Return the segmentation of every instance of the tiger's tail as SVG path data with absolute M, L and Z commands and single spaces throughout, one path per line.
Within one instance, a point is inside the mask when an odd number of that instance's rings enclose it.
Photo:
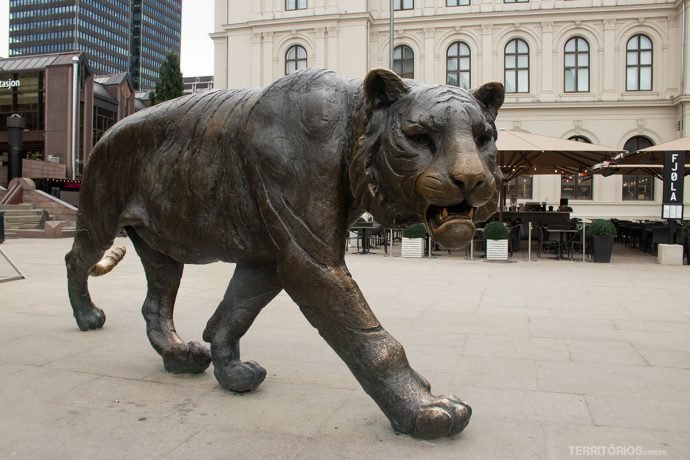
M 107 250 L 101 259 L 101 260 L 90 268 L 88 274 L 91 276 L 101 276 L 110 272 L 124 257 L 126 253 L 126 246 L 114 246 Z

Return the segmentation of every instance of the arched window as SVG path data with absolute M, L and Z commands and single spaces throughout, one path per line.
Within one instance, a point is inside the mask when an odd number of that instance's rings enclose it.
M 655 178 L 651 175 L 623 175 L 622 196 L 624 201 L 632 200 L 649 201 L 654 201 L 654 192 Z M 644 148 L 650 147 L 655 144 L 648 138 L 644 136 L 634 136 L 627 141 L 624 145 L 624 150 L 632 153 Z
M 590 139 L 585 136 L 579 135 L 576 135 L 569 137 L 568 140 L 585 143 L 592 143 Z
M 520 39 L 514 39 L 509 41 L 505 48 L 504 67 L 505 84 L 506 92 L 511 93 L 525 93 L 529 92 L 529 48 L 526 42 Z
M 626 91 L 647 91 L 652 90 L 652 68 L 653 48 L 651 39 L 645 35 L 639 34 L 629 38 L 626 47 Z
M 589 92 L 589 43 L 583 38 L 579 37 L 575 37 L 568 40 L 565 45 L 564 52 L 564 88 L 565 92 Z
M 393 57 L 393 71 L 403 78 L 414 78 L 414 52 L 409 46 L 401 45 L 394 48 Z
M 289 47 L 286 53 L 285 58 L 285 74 L 287 75 L 307 68 L 307 53 L 304 47 L 298 45 L 294 45 Z
M 447 85 L 458 86 L 465 89 L 469 89 L 471 84 L 470 48 L 463 42 L 454 42 L 449 47 L 447 51 Z

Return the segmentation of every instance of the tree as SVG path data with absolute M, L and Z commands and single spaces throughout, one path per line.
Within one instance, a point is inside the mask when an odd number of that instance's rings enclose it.
M 180 70 L 180 61 L 179 56 L 175 51 L 170 51 L 166 56 L 165 60 L 160 68 L 159 74 L 159 78 L 155 86 L 155 90 L 151 95 L 152 101 L 152 105 L 182 96 L 184 87 L 182 74 Z

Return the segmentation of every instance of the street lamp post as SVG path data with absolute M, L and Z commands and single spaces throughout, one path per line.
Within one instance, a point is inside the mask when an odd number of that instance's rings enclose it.
M 390 0 L 389 5 L 389 64 L 389 68 L 392 72 L 393 69 L 394 49 L 394 0 Z
M 79 58 L 75 55 L 72 59 L 73 69 L 73 77 L 72 94 L 73 98 L 72 105 L 72 131 L 71 164 L 72 173 L 71 176 L 72 180 L 76 180 L 76 170 L 78 151 L 78 127 L 79 123 L 78 116 L 79 94 L 78 79 L 78 74 Z

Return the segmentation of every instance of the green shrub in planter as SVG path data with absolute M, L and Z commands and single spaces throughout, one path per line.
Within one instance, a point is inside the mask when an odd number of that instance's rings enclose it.
M 497 221 L 492 221 L 487 223 L 484 229 L 483 235 L 485 240 L 508 240 L 509 236 L 508 230 L 505 224 Z
M 405 228 L 402 232 L 402 236 L 406 238 L 424 238 L 426 235 L 426 226 L 422 223 L 418 223 Z
M 606 236 L 615 237 L 617 236 L 617 232 L 616 228 L 613 223 L 609 220 L 601 219 L 596 219 L 588 226 L 587 230 L 588 234 L 594 236 Z
M 587 232 L 592 238 L 592 258 L 593 262 L 606 263 L 610 262 L 613 246 L 613 241 L 617 234 L 617 231 L 614 225 L 611 221 L 603 219 L 596 219 L 588 227 Z

